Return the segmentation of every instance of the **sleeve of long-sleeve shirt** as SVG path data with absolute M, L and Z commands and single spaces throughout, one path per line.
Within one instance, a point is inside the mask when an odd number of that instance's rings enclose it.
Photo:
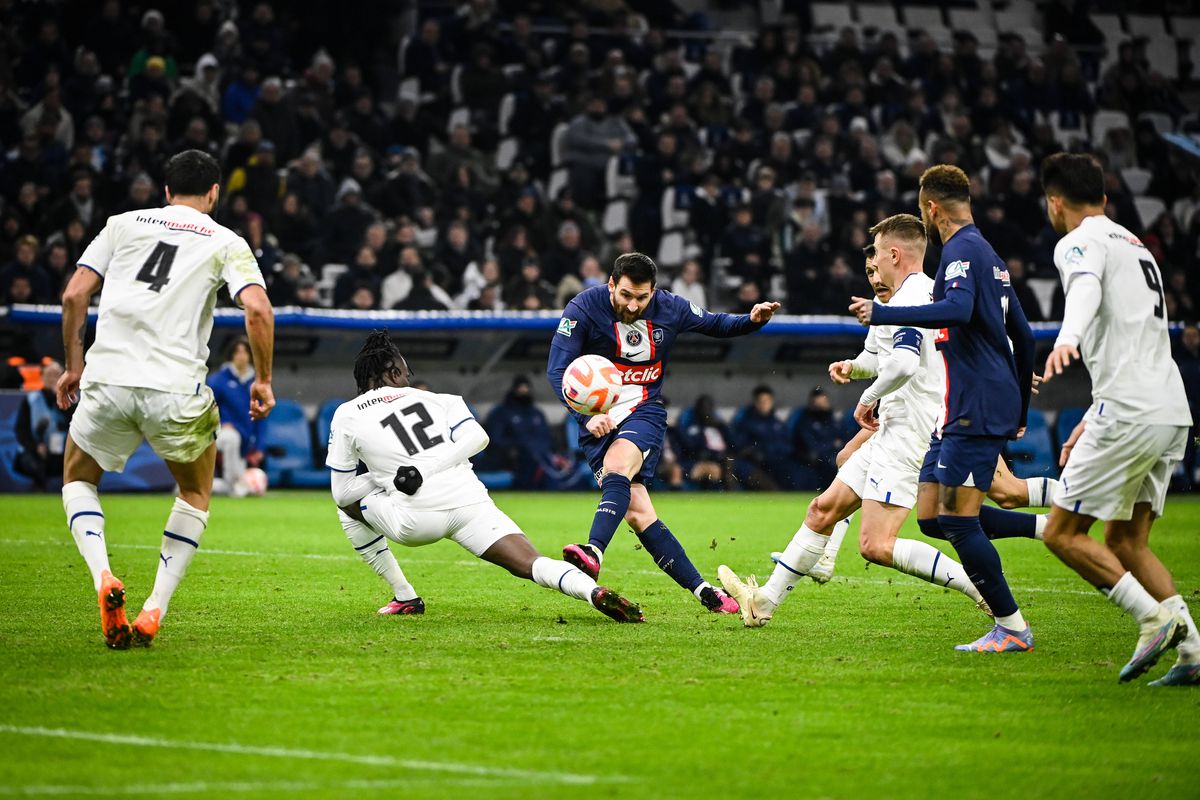
M 571 409 L 566 403 L 562 393 L 562 381 L 566 370 L 573 360 L 581 355 L 587 334 L 589 322 L 582 309 L 576 301 L 572 300 L 567 306 L 552 340 L 547 367 L 547 377 L 555 397 L 581 425 L 586 425 L 588 417 Z
M 883 325 L 912 326 L 923 328 L 941 328 L 965 325 L 971 320 L 975 299 L 975 289 L 973 280 L 967 279 L 968 271 L 959 273 L 960 279 L 952 284 L 948 276 L 946 281 L 944 299 L 929 304 L 908 306 L 894 306 L 875 303 L 869 325 Z M 947 266 L 947 277 L 955 265 Z
M 876 379 L 864 392 L 859 401 L 862 405 L 871 406 L 887 395 L 897 391 L 918 371 L 920 364 L 919 352 L 907 347 L 896 347 L 889 356 L 880 363 Z M 905 330 L 914 330 L 907 327 Z
M 674 295 L 669 295 L 670 301 L 675 307 L 680 331 L 692 331 L 716 338 L 730 338 L 745 335 L 760 330 L 766 323 L 752 322 L 748 314 L 737 315 L 711 312 L 694 303 L 685 300 Z

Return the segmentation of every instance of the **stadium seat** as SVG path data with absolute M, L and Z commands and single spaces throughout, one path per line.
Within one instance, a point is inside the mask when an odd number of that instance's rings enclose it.
M 421 92 L 419 79 L 415 77 L 409 77 L 400 82 L 397 92 L 397 100 L 409 100 L 419 104 Z
M 1113 14 L 1092 14 L 1092 21 L 1104 36 L 1109 54 L 1115 56 L 1115 52 L 1119 43 L 1127 37 L 1119 15 Z
M 496 168 L 502 172 L 507 172 L 516 158 L 519 152 L 519 145 L 518 140 L 514 137 L 509 137 L 502 140 L 497 147 L 495 159 Z
M 267 455 L 266 470 L 270 484 L 275 486 L 316 488 L 327 486 L 329 482 L 328 470 L 314 468 L 312 439 L 307 418 L 302 406 L 295 401 L 285 399 L 278 402 L 270 417 L 264 444 L 264 449 Z
M 1129 33 L 1135 36 L 1148 38 L 1151 42 L 1151 48 L 1157 43 L 1165 42 L 1168 38 L 1164 19 L 1161 15 L 1148 15 L 1130 14 L 1127 18 Z
M 1172 82 L 1179 78 L 1178 50 L 1173 41 L 1169 40 L 1153 40 L 1146 50 L 1147 60 L 1152 72 L 1157 72 Z
M 1074 429 L 1083 418 L 1087 409 L 1075 407 L 1070 407 L 1059 410 L 1055 426 L 1055 433 L 1056 443 L 1059 448 L 1066 442 Z
M 1172 18 L 1172 27 L 1174 35 L 1176 39 L 1185 40 L 1195 43 L 1200 43 L 1200 17 L 1186 17 L 1176 16 Z
M 627 200 L 621 199 L 616 199 L 609 202 L 606 207 L 603 218 L 602 227 L 605 234 L 612 236 L 628 228 L 629 205 Z
M 663 235 L 660 242 L 657 260 L 659 267 L 677 267 L 683 264 L 685 253 L 685 242 L 683 233 L 679 231 L 672 231 Z
M 902 27 L 899 20 L 895 7 L 889 3 L 858 3 L 858 9 L 861 24 L 867 28 L 875 28 L 880 33 L 897 31 Z
M 849 3 L 812 3 L 811 10 L 814 30 L 832 29 L 834 31 L 838 31 L 845 27 L 855 25 Z
M 551 136 L 550 148 L 551 156 L 551 165 L 556 168 L 562 166 L 564 158 L 563 150 L 564 150 L 565 139 L 568 128 L 567 123 L 559 123 L 553 130 Z
M 510 92 L 504 95 L 500 103 L 498 114 L 498 128 L 500 136 L 505 137 L 509 136 L 509 128 L 513 114 L 515 113 L 515 105 L 516 99 L 515 94 Z
M 683 193 L 690 190 L 686 189 L 681 191 L 672 185 L 664 190 L 661 201 L 661 209 L 662 227 L 665 232 L 686 227 L 689 221 L 690 214 L 686 207 L 682 207 Z
M 338 407 L 345 401 L 341 399 L 331 399 L 322 404 L 319 408 L 315 424 L 316 443 L 318 451 L 323 452 L 327 449 L 332 419 Z
M 1156 197 L 1143 197 L 1134 197 L 1134 204 L 1138 212 L 1143 229 L 1148 229 L 1153 225 L 1160 215 L 1167 211 L 1166 206 L 1162 200 Z
M 991 17 L 990 12 L 979 9 L 950 8 L 949 13 L 950 25 L 953 31 L 967 31 L 976 37 L 981 47 L 990 50 L 996 47 L 998 40 L 998 33 Z
M 1140 196 L 1144 195 L 1149 185 L 1152 178 L 1152 173 L 1148 170 L 1135 167 L 1130 167 L 1121 170 L 1121 177 L 1130 191 L 1135 196 Z
M 1036 6 L 1031 2 L 1024 2 L 1020 0 L 1014 0 L 1005 8 L 995 10 L 996 29 L 1001 32 L 1018 32 L 1026 30 L 1038 31 L 1041 26 L 1040 16 Z M 1041 35 L 1039 31 L 1039 41 Z
M 1045 416 L 1040 410 L 1032 408 L 1028 411 L 1027 429 L 1024 436 L 1018 440 L 1010 441 L 1006 449 L 1012 461 L 1012 470 L 1017 477 L 1025 478 L 1057 474 L 1057 460 L 1055 456 L 1049 428 Z
M 948 47 L 953 39 L 951 30 L 944 24 L 941 6 L 926 6 L 904 5 L 903 10 L 905 21 L 905 27 L 911 32 L 928 32 L 940 48 Z
M 447 123 L 447 133 L 451 133 L 456 127 L 463 126 L 470 127 L 471 121 L 471 113 L 470 109 L 464 106 L 458 106 L 449 115 Z
M 1160 134 L 1171 133 L 1174 129 L 1175 125 L 1170 115 L 1163 112 L 1146 111 L 1138 115 L 1138 122 L 1147 122 L 1154 126 L 1155 130 Z
M 565 167 L 561 167 L 554 170 L 551 174 L 547 187 L 547 197 L 551 199 L 555 198 L 561 189 L 567 186 L 569 178 L 568 171 Z
M 619 156 L 611 156 L 608 161 L 606 167 L 606 195 L 608 199 L 624 198 L 628 199 L 634 197 L 636 193 L 636 181 L 627 168 L 627 161 Z
M 1131 129 L 1130 117 L 1123 112 L 1108 110 L 1099 110 L 1094 116 L 1092 122 L 1092 141 L 1098 145 L 1105 143 L 1108 133 L 1113 130 L 1124 129 Z
M 461 77 L 463 69 L 463 64 L 455 64 L 451 71 L 450 80 L 450 86 L 451 100 L 456 106 L 462 104 Z

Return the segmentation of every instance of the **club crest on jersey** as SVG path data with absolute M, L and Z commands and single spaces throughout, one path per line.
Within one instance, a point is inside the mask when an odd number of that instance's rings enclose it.
M 967 261 L 960 260 L 951 263 L 946 267 L 945 278 L 947 280 L 956 278 L 965 277 L 971 264 Z
M 640 332 L 636 330 L 630 330 L 626 336 L 626 342 L 631 346 L 636 346 L 640 344 L 642 340 L 642 336 Z
M 661 344 L 664 338 L 664 334 L 663 330 L 659 328 L 655 328 L 652 333 L 652 339 L 655 344 Z
M 557 333 L 566 337 L 571 337 L 574 329 L 577 324 L 577 320 L 572 320 L 565 317 L 561 319 L 557 329 Z
M 1072 246 L 1065 255 L 1064 260 L 1068 265 L 1076 265 L 1081 263 L 1084 259 L 1086 247 L 1076 246 Z

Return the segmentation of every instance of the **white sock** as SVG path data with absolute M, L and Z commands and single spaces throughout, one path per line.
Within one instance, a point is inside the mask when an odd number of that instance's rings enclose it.
M 371 527 L 350 517 L 339 510 L 338 515 L 346 536 L 362 558 L 392 589 L 395 599 L 402 601 L 415 599 L 418 595 L 406 577 L 388 546 L 385 537 L 379 534 Z
M 853 515 L 853 514 L 835 524 L 833 530 L 825 547 L 823 555 L 835 562 L 846 534 L 849 529 Z
M 92 577 L 95 590 L 99 591 L 102 572 L 110 569 L 104 534 L 105 522 L 95 485 L 81 480 L 65 483 L 62 489 L 63 504 L 71 533 Z
M 1140 624 L 1148 622 L 1162 609 L 1162 605 L 1152 597 L 1130 572 L 1126 572 L 1110 591 L 1104 592 L 1112 602 L 1132 616 Z
M 597 588 L 597 583 L 579 569 L 563 561 L 541 556 L 534 561 L 532 567 L 532 576 L 535 583 L 546 588 L 553 589 L 573 598 L 590 602 L 593 590 Z
M 977 603 L 983 598 L 970 580 L 961 564 L 928 543 L 909 539 L 896 539 L 893 552 L 893 566 L 896 570 L 940 586 L 951 588 L 961 592 Z
M 177 497 L 165 526 L 157 574 L 152 592 L 143 605 L 145 610 L 160 609 L 162 618 L 166 616 L 168 605 L 198 548 L 208 521 L 209 513 L 193 507 L 182 499 Z
M 1059 481 L 1054 479 L 1039 477 L 1026 479 L 1029 500 L 1028 507 L 1050 507 L 1059 491 Z
M 761 587 L 759 596 L 773 607 L 778 605 L 804 575 L 811 569 L 824 553 L 829 537 L 816 533 L 803 524 L 784 550 L 767 583 Z
M 1040 541 L 1044 540 L 1044 532 L 1047 526 L 1049 515 L 1047 514 L 1039 514 L 1035 516 L 1035 539 Z
M 1200 661 L 1200 633 L 1193 620 L 1187 605 L 1181 596 L 1177 594 L 1162 601 L 1161 605 L 1168 611 L 1182 618 L 1187 622 L 1189 631 L 1186 637 L 1177 648 L 1180 660 L 1190 664 Z
M 1028 625 L 1019 609 L 1012 614 L 1005 616 L 997 616 L 994 618 L 996 623 L 1007 629 L 1019 632 L 1026 630 Z

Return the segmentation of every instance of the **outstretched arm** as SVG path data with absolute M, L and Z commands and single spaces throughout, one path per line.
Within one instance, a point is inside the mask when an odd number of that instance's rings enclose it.
M 909 306 L 895 306 L 879 304 L 868 298 L 853 297 L 849 309 L 863 325 L 899 325 L 932 328 L 954 327 L 968 324 L 973 313 L 974 293 L 968 290 L 948 288 L 944 299 L 933 303 Z
M 755 305 L 749 314 L 736 315 L 724 313 L 713 313 L 691 304 L 681 326 L 683 330 L 695 331 L 714 338 L 730 338 L 754 332 L 761 329 L 773 316 L 780 307 L 778 302 L 766 302 Z

